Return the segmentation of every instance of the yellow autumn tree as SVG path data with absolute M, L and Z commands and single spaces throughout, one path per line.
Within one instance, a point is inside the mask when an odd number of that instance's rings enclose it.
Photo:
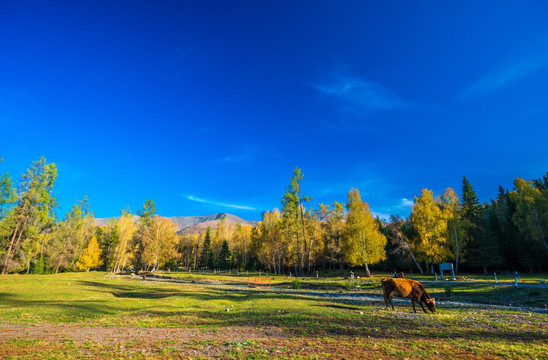
M 343 245 L 342 249 L 347 262 L 355 266 L 364 266 L 366 272 L 366 276 L 370 277 L 369 264 L 374 264 L 386 259 L 385 247 L 387 239 L 380 231 L 377 223 L 370 212 L 369 205 L 361 200 L 359 190 L 355 189 L 350 189 L 348 196 L 348 200 L 346 206 L 348 210 L 345 227 L 343 233 Z
M 246 269 L 248 261 L 251 242 L 252 226 L 248 225 L 242 225 L 238 223 L 232 236 L 232 246 L 235 266 L 236 264 L 238 268 Z
M 117 234 L 119 241 L 115 251 L 115 264 L 113 268 L 113 272 L 116 273 L 124 269 L 129 263 L 131 255 L 129 244 L 137 228 L 137 226 L 133 217 L 129 212 L 125 212 L 118 221 L 118 224 L 116 228 Z
M 176 258 L 179 239 L 176 233 L 177 231 L 177 225 L 168 218 L 156 215 L 152 218 L 152 222 L 149 231 L 145 233 L 144 238 L 145 248 L 143 256 L 143 262 L 147 269 L 154 271 L 163 266 L 172 259 Z
M 429 263 L 432 264 L 444 261 L 450 254 L 447 244 L 447 217 L 442 211 L 439 205 L 440 200 L 435 200 L 433 196 L 433 190 L 422 189 L 420 197 L 415 196 L 414 204 L 412 208 L 411 217 L 412 222 L 416 229 L 419 235 L 419 240 L 418 249 L 424 256 L 427 262 L 427 269 Z
M 84 250 L 77 262 L 76 265 L 79 270 L 83 270 L 88 271 L 99 266 L 103 265 L 103 260 L 101 259 L 101 255 L 102 251 L 99 246 L 98 242 L 95 236 L 91 238 L 91 239 L 88 245 Z
M 459 261 L 461 258 L 461 252 L 464 247 L 462 234 L 461 218 L 460 220 L 461 207 L 457 193 L 451 187 L 444 190 L 441 196 L 441 209 L 447 223 L 448 250 L 452 253 L 451 257 L 455 259 L 455 272 L 458 273 Z

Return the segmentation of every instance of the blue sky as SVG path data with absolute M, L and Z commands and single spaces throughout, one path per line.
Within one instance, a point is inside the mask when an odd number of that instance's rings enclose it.
M 424 186 L 438 193 L 451 186 L 460 194 L 462 177 L 467 176 L 482 202 L 496 196 L 498 184 L 510 189 L 514 178 L 536 179 L 548 171 L 548 20 L 547 1 L 426 1 L 418 2 L 396 1 L 75 1 L 1 1 L 0 6 L 0 157 L 4 157 L 0 172 L 8 171 L 15 179 L 40 155 L 57 164 L 60 173 L 55 188 L 61 214 L 86 195 L 97 217 L 115 216 L 128 205 L 136 212 L 146 198 L 153 198 L 160 214 L 168 216 L 227 212 L 258 221 L 261 212 L 278 206 L 296 164 L 304 173 L 303 191 L 317 203 L 345 202 L 349 188 L 356 187 L 375 213 L 409 215 L 411 200 Z

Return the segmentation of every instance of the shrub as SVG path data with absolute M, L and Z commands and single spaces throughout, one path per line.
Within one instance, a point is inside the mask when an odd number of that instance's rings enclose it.
M 444 288 L 445 292 L 448 297 L 451 297 L 453 295 L 454 291 L 453 286 L 451 285 L 446 285 Z
M 346 289 L 349 291 L 351 290 L 354 284 L 355 283 L 351 280 L 348 280 L 345 284 Z
M 292 283 L 292 288 L 296 290 L 300 289 L 301 287 L 301 281 L 299 280 L 293 280 Z

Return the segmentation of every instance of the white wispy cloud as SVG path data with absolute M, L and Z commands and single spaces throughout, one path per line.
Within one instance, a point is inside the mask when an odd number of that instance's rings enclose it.
M 465 89 L 461 94 L 461 98 L 473 98 L 488 95 L 509 87 L 547 67 L 548 67 L 548 54 L 547 52 L 513 62 L 508 62 L 497 66 L 477 81 Z
M 402 198 L 399 206 L 403 208 L 408 207 L 412 207 L 414 205 L 414 201 L 413 200 L 405 199 L 407 198 Z
M 238 163 L 249 161 L 253 159 L 257 151 L 257 146 L 250 144 L 246 144 L 237 149 L 228 155 L 221 159 L 221 162 L 233 164 Z
M 208 200 L 197 197 L 193 195 L 184 195 L 185 198 L 189 200 L 201 203 L 223 207 L 245 210 L 255 210 L 257 209 L 249 206 L 248 206 L 232 204 L 225 203 L 216 201 Z
M 336 76 L 329 82 L 325 84 L 312 84 L 312 86 L 322 94 L 340 102 L 344 109 L 361 112 L 368 110 L 388 110 L 400 108 L 408 106 L 408 103 L 385 86 L 379 83 L 365 80 L 357 77 Z

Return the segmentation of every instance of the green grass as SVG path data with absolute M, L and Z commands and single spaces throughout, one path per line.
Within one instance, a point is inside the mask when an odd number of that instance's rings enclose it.
M 490 304 L 521 306 L 536 306 L 541 307 L 548 306 L 548 288 L 538 288 L 499 286 L 492 281 L 492 285 L 486 284 L 487 279 L 477 275 L 466 275 L 459 278 L 464 281 L 442 281 L 434 282 L 435 277 L 428 275 L 414 277 L 420 281 L 425 281 L 424 284 L 431 296 L 445 300 L 468 301 Z M 363 277 L 352 279 L 345 278 L 333 273 L 328 277 L 293 277 L 273 275 L 269 275 L 272 287 L 289 289 L 293 289 L 293 283 L 297 278 L 300 283 L 300 289 L 310 291 L 354 293 L 364 293 L 378 295 L 382 295 L 380 280 L 391 275 L 381 274 L 375 275 L 370 278 Z M 249 278 L 259 277 L 258 273 L 241 274 L 237 276 L 233 274 L 202 274 L 172 273 L 160 273 L 156 275 L 190 282 L 201 283 L 235 285 L 246 285 Z M 538 279 L 548 279 L 546 274 L 528 275 L 520 280 L 520 284 L 538 284 Z M 499 283 L 508 285 L 514 283 L 506 279 L 499 279 Z M 451 294 L 448 294 L 447 287 L 452 289 Z M 261 277 L 265 278 L 264 272 Z
M 4 335 L 0 340 L 0 358 L 26 359 L 83 358 L 114 359 L 191 358 L 327 358 L 429 358 L 436 357 L 459 358 L 544 358 L 548 350 L 548 314 L 539 312 L 440 306 L 438 314 L 411 313 L 410 305 L 396 304 L 397 312 L 385 311 L 383 302 L 354 305 L 321 299 L 299 296 L 293 293 L 280 293 L 243 288 L 237 292 L 205 284 L 198 284 L 199 280 L 229 283 L 235 281 L 232 276 L 222 278 L 194 276 L 187 284 L 165 283 L 107 276 L 103 273 L 73 273 L 54 275 L 5 276 L 0 278 L 0 329 Z M 546 290 L 481 287 L 479 291 L 468 285 L 455 285 L 451 297 L 478 302 L 489 302 L 498 297 L 546 298 Z M 335 291 L 345 288 L 346 279 L 339 278 L 327 280 L 301 280 L 303 286 L 314 281 Z M 359 280 L 360 290 L 351 292 L 370 292 L 380 295 L 378 281 Z M 438 287 L 429 287 L 429 291 L 440 297 L 445 293 L 442 282 Z M 271 281 L 291 287 L 290 278 L 280 278 Z M 247 283 L 247 277 L 239 277 L 238 283 Z

